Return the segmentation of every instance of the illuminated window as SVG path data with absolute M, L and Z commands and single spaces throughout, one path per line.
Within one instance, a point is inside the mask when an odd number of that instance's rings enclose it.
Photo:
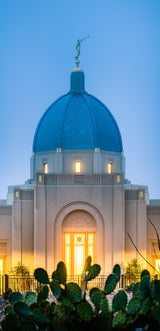
M 43 166 L 43 170 L 46 175 L 48 172 L 48 163 L 44 163 Z
M 113 166 L 111 162 L 109 163 L 108 164 L 108 172 L 110 175 L 113 171 Z
M 19 196 L 19 191 L 17 189 L 15 193 L 16 198 L 20 197 Z
M 81 171 L 81 162 L 80 161 L 76 161 L 75 164 L 75 171 L 76 173 L 80 173 Z
M 96 148 L 94 149 L 95 153 L 99 153 L 100 152 L 100 148 Z
M 120 183 L 120 174 L 118 174 L 117 177 L 117 183 Z
M 65 233 L 65 238 L 64 236 L 65 244 L 65 262 L 67 269 L 67 273 L 71 275 L 79 275 L 82 273 L 86 257 L 89 255 L 92 257 L 92 263 L 94 263 L 94 233 L 76 233 L 73 232 L 69 233 Z
M 56 151 L 57 153 L 61 153 L 62 151 L 62 149 L 61 148 L 57 148 Z
M 143 190 L 140 190 L 140 198 L 143 198 L 143 194 L 144 194 Z
M 40 183 L 42 183 L 42 177 L 41 173 L 38 177 L 39 184 Z

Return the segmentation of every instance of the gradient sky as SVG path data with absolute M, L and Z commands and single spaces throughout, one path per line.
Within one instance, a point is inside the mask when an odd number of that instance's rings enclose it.
M 160 0 L 69 0 L 0 0 L 0 39 L 1 43 L 0 62 L 0 149 L 1 153 L 0 172 L 0 198 L 5 198 L 8 185 L 21 184 L 30 176 L 30 159 L 34 134 L 38 121 L 48 106 L 60 96 L 69 90 L 70 74 L 74 66 L 76 40 L 90 34 L 90 37 L 81 46 L 80 64 L 85 73 L 86 81 L 86 90 L 100 99 L 111 111 L 118 123 L 121 132 L 126 160 L 126 177 L 134 184 L 148 185 L 151 199 L 160 198 L 160 59 Z

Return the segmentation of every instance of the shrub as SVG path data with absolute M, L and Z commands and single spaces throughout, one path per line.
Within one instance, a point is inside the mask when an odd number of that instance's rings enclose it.
M 138 279 L 139 279 L 142 271 L 142 266 L 139 264 L 137 259 L 135 258 L 131 260 L 132 261 L 127 262 L 127 264 L 125 268 L 125 272 L 124 274 L 129 281 L 129 283 L 134 282 Z

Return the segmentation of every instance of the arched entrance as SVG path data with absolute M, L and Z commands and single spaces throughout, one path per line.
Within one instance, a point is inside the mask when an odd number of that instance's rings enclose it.
M 88 255 L 92 255 L 92 262 L 94 262 L 96 258 L 96 223 L 94 217 L 89 213 L 83 210 L 75 210 L 67 215 L 64 219 L 62 224 L 63 236 L 63 255 L 65 263 L 67 267 L 67 273 L 70 275 L 78 275 L 82 273 L 83 268 L 85 260 Z

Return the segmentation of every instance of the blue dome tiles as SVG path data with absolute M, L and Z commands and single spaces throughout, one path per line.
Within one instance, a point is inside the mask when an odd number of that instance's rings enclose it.
M 37 153 L 38 152 L 50 151 L 55 150 L 60 147 L 63 149 L 73 150 L 77 149 L 84 150 L 90 150 L 97 147 L 104 151 L 122 152 L 123 148 L 120 132 L 117 124 L 114 118 L 106 106 L 93 96 L 85 92 L 75 93 L 70 92 L 61 97 L 50 106 L 44 114 L 38 124 L 35 134 L 33 145 L 33 152 Z

